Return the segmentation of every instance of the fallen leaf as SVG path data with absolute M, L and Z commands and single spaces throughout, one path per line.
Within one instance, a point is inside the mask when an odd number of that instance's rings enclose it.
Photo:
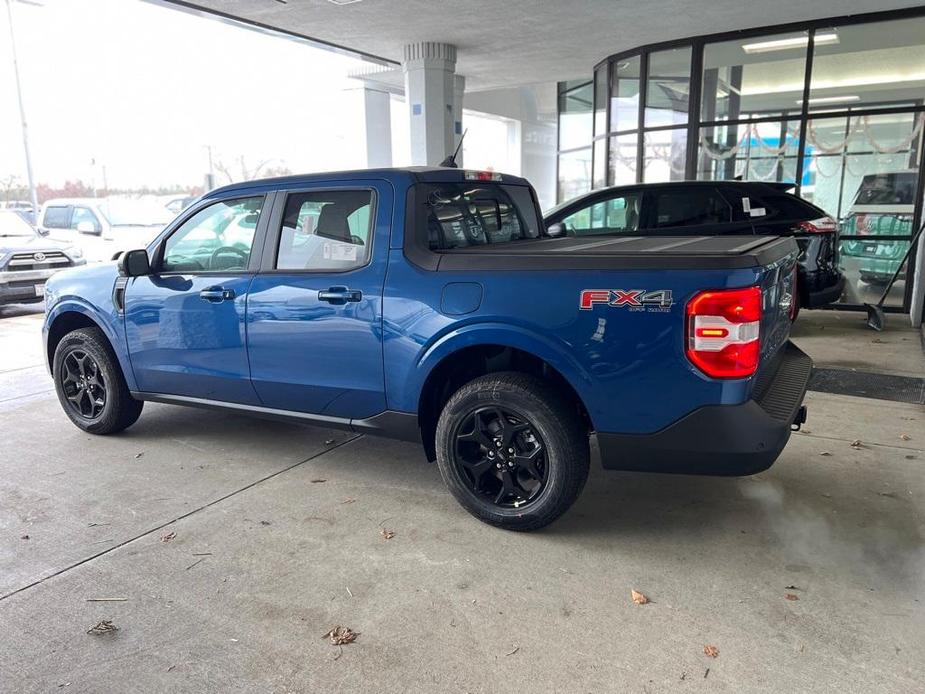
M 821 456 L 830 456 L 832 455 L 831 452 L 827 451 L 822 451 L 818 454 Z
M 169 532 L 161 537 L 160 540 L 161 542 L 166 543 L 170 541 L 176 537 L 176 532 Z
M 330 640 L 331 644 L 339 646 L 353 643 L 360 634 L 347 627 L 337 625 L 324 635 L 322 638 L 326 638 Z
M 384 540 L 391 540 L 395 536 L 395 532 L 390 530 L 385 529 L 381 529 L 380 532 Z
M 265 520 L 261 520 L 260 523 L 261 525 L 266 526 L 267 526 L 271 525 L 271 521 Z
M 704 645 L 703 650 L 704 654 L 709 657 L 714 658 L 718 657 L 719 653 L 719 649 L 712 645 Z
M 644 594 L 633 589 L 631 589 L 631 595 L 633 603 L 640 605 L 644 605 L 650 602 L 648 597 Z
M 516 654 L 519 650 L 519 646 L 515 645 L 514 645 L 512 650 L 511 651 L 506 653 L 505 655 L 508 656 Z
M 799 600 L 799 598 L 796 594 L 788 593 L 784 595 L 785 599 L 791 601 L 795 601 Z
M 118 631 L 118 627 L 114 625 L 111 620 L 102 620 L 87 630 L 87 634 L 98 635 Z
M 326 482 L 326 479 L 312 479 L 310 482 L 313 484 L 322 483 Z
M 900 439 L 904 441 L 908 441 L 911 440 L 911 436 L 905 433 L 904 433 L 900 435 Z

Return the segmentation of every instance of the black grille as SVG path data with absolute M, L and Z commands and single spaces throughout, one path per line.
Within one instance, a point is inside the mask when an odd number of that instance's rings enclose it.
M 771 369 L 761 377 L 755 387 L 756 401 L 776 421 L 792 422 L 797 410 L 802 402 L 813 370 L 812 359 L 791 343 L 788 343 L 779 356 L 779 364 L 776 370 Z
M 17 253 L 12 256 L 8 264 L 7 269 L 11 272 L 41 270 L 67 267 L 71 265 L 70 258 L 64 253 L 60 251 L 46 251 L 48 252 L 26 253 Z M 38 259 L 34 256 L 39 255 Z

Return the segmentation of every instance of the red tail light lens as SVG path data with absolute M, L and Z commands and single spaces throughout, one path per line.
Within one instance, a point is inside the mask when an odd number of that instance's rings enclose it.
M 817 219 L 807 221 L 803 221 L 798 224 L 798 230 L 807 233 L 831 233 L 837 231 L 837 225 L 834 219 L 828 216 L 825 216 Z
M 761 290 L 756 286 L 743 289 L 721 290 L 701 292 L 692 298 L 687 305 L 686 311 L 688 342 L 686 352 L 690 361 L 708 376 L 715 378 L 744 378 L 753 375 L 757 369 L 760 356 L 759 330 L 762 306 Z

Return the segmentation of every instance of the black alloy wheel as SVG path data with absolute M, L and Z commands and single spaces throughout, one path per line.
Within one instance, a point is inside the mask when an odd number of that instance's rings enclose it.
M 103 411 L 107 400 L 107 387 L 99 366 L 95 360 L 84 350 L 78 348 L 71 351 L 65 356 L 59 376 L 66 399 L 73 412 L 85 419 L 92 420 L 99 418 Z
M 546 446 L 527 417 L 511 409 L 491 406 L 478 408 L 461 420 L 455 431 L 454 463 L 462 478 L 467 481 L 473 493 L 501 508 L 522 508 L 540 495 L 547 481 Z

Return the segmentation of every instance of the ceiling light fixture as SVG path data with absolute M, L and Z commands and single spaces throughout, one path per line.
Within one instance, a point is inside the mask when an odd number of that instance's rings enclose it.
M 362 1 L 360 0 L 327 0 L 332 4 L 339 5 L 345 5 L 352 4 Z
M 808 36 L 796 37 L 751 43 L 742 45 L 743 50 L 749 54 L 763 53 L 804 47 L 808 45 L 809 40 Z M 824 45 L 837 44 L 839 41 L 838 34 L 834 32 L 816 33 L 814 40 L 815 45 Z

